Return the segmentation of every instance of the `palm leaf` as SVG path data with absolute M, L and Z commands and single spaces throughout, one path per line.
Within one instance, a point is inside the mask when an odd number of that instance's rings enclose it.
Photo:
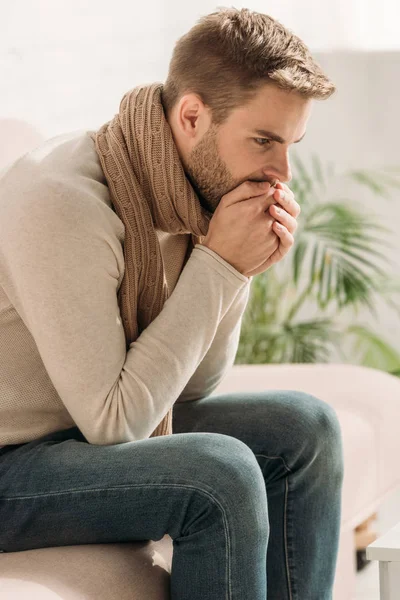
M 358 183 L 365 186 L 371 190 L 375 194 L 387 198 L 390 196 L 384 184 L 378 181 L 369 173 L 362 171 L 353 171 L 348 174 L 349 177 L 354 180 Z
M 276 360 L 277 342 L 278 336 L 273 334 L 269 328 L 260 328 L 253 331 L 241 331 L 240 342 L 235 359 L 235 364 L 262 364 L 279 362 Z
M 380 297 L 396 312 L 400 318 L 400 278 L 390 279 L 386 274 L 383 279 L 377 283 Z M 397 296 L 397 297 L 393 300 L 392 296 Z
M 376 261 L 378 257 L 385 259 L 385 255 L 377 250 L 371 243 L 371 231 L 388 230 L 366 217 L 353 208 L 343 203 L 335 202 L 317 205 L 308 214 L 302 232 L 305 239 L 300 239 L 303 247 L 300 253 L 294 257 L 295 261 L 293 267 L 297 275 L 306 259 L 307 254 L 312 253 L 311 266 L 309 273 L 309 280 L 317 282 L 317 299 L 320 307 L 325 309 L 332 300 L 337 301 L 339 308 L 352 304 L 361 303 L 371 307 L 369 299 L 370 292 L 377 289 L 375 282 L 384 275 L 384 271 L 380 268 Z M 378 237 L 379 242 L 385 243 Z M 292 274 L 295 281 L 296 275 Z
M 354 338 L 353 347 L 353 351 L 361 354 L 361 364 L 367 366 L 389 371 L 397 369 L 400 369 L 400 353 L 388 343 L 370 329 L 364 326 L 358 325 L 351 325 L 346 331 L 349 336 Z
M 293 162 L 297 169 L 298 173 L 297 179 L 300 184 L 302 188 L 308 191 L 313 188 L 313 183 L 312 179 L 309 175 L 306 168 L 300 158 L 295 154 L 292 157 Z
M 308 321 L 292 325 L 286 324 L 255 327 L 251 330 L 242 330 L 239 348 L 234 364 L 246 363 L 251 364 L 262 364 L 266 362 L 278 364 L 285 363 L 302 363 L 327 362 L 335 344 L 334 340 L 338 334 L 333 329 L 331 321 L 327 319 Z
M 307 251 L 307 247 L 306 240 L 300 239 L 298 243 L 296 244 L 293 255 L 293 276 L 295 285 L 297 285 L 299 280 L 299 276 L 304 257 Z
M 291 181 L 290 186 L 296 198 L 296 200 L 302 208 L 302 211 L 314 198 L 318 199 L 318 195 L 314 194 L 314 183 L 312 179 L 308 174 L 306 169 L 303 163 L 297 155 L 293 155 L 292 160 L 295 165 L 297 170 L 297 177 Z
M 395 177 L 392 175 L 388 175 L 386 171 L 391 170 L 396 174 L 400 171 L 388 168 L 383 171 L 376 170 L 354 170 L 346 172 L 346 176 L 360 184 L 366 187 L 375 194 L 384 198 L 391 198 L 390 189 L 393 188 L 400 188 L 400 179 Z
M 313 172 L 316 180 L 320 185 L 322 189 L 326 190 L 326 184 L 322 165 L 318 155 L 312 155 L 312 159 Z
M 283 358 L 283 362 L 296 363 L 304 363 L 327 362 L 333 348 L 337 334 L 333 328 L 332 321 L 328 319 L 320 319 L 307 321 L 295 324 L 286 324 L 283 328 L 282 336 L 285 341 L 285 352 Z

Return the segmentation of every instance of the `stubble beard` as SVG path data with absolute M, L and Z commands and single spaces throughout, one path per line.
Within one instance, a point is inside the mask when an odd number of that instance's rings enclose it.
M 203 207 L 213 214 L 222 197 L 239 185 L 240 182 L 235 181 L 226 165 L 221 158 L 218 151 L 217 138 L 218 127 L 212 124 L 203 137 L 190 154 L 186 166 L 186 173 Z

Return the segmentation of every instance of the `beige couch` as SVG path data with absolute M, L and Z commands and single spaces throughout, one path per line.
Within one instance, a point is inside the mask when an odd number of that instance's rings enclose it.
M 352 365 L 235 365 L 215 393 L 272 389 L 293 389 L 308 392 L 330 403 L 335 409 L 341 424 L 344 443 L 345 465 L 340 546 L 333 600 L 354 600 L 356 570 L 354 544 L 354 528 L 378 509 L 383 500 L 400 485 L 400 470 L 397 463 L 400 455 L 400 437 L 398 433 L 398 423 L 400 392 L 400 379 L 376 370 Z M 167 600 L 169 596 L 169 577 L 172 555 L 172 540 L 168 535 L 160 541 L 72 546 L 38 549 L 0 555 L 0 600 Z

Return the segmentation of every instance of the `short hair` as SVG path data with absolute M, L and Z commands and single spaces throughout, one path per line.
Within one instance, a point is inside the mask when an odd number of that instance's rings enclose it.
M 203 17 L 184 35 L 176 42 L 170 63 L 167 79 L 163 87 L 162 98 L 164 108 L 167 115 L 184 94 L 193 92 L 198 94 L 206 105 L 210 107 L 214 124 L 222 124 L 233 109 L 243 105 L 252 98 L 259 88 L 269 82 L 285 90 L 295 90 L 305 98 L 325 99 L 331 96 L 336 88 L 315 60 L 302 40 L 272 17 L 248 9 L 220 8 L 215 12 Z

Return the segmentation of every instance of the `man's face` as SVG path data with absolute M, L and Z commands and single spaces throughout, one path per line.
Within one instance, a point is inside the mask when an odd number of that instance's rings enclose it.
M 245 181 L 269 181 L 273 186 L 277 180 L 288 183 L 292 177 L 289 162 L 289 146 L 298 141 L 305 134 L 307 121 L 311 110 L 312 100 L 303 98 L 296 92 L 288 92 L 268 83 L 259 90 L 254 98 L 244 106 L 233 110 L 226 121 L 220 126 L 211 125 L 190 153 L 186 161 L 185 169 L 202 204 L 213 213 L 222 197 Z M 273 137 L 278 135 L 280 142 Z

